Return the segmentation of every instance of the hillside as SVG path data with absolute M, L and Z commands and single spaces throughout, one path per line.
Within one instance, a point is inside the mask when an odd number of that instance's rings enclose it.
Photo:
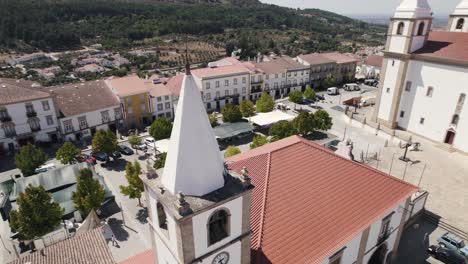
M 337 49 L 348 51 L 360 45 L 377 45 L 383 43 L 382 35 L 385 31 L 385 26 L 376 26 L 328 12 L 316 9 L 298 10 L 260 3 L 256 0 L 136 0 L 131 2 L 122 0 L 99 0 L 95 1 L 79 0 L 45 1 L 21 0 L 3 0 L 0 4 L 0 16 L 3 20 L 0 24 L 0 51 L 31 52 L 37 50 L 51 51 L 77 49 L 84 45 L 99 43 L 109 50 L 125 50 L 141 46 L 156 46 L 161 42 L 176 39 L 181 35 L 189 34 L 193 38 L 219 46 L 224 46 L 228 52 L 236 48 L 243 48 L 243 57 L 254 56 L 259 52 L 275 51 L 290 54 Z

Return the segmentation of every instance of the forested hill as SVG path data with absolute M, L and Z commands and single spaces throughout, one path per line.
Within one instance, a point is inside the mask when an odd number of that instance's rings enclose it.
M 106 49 L 125 49 L 158 41 L 166 36 L 177 34 L 189 34 L 202 40 L 215 42 L 238 47 L 242 44 L 250 45 L 251 52 L 273 49 L 289 49 L 289 53 L 304 51 L 315 51 L 335 49 L 344 41 L 351 41 L 361 43 L 380 44 L 375 38 L 368 37 L 385 33 L 385 28 L 340 16 L 332 13 L 314 9 L 300 10 L 259 3 L 257 0 L 87 0 L 39 0 L 1 0 L 0 5 L 0 51 L 11 50 L 25 52 L 30 52 L 38 49 L 47 51 L 72 49 L 95 43 L 102 43 Z

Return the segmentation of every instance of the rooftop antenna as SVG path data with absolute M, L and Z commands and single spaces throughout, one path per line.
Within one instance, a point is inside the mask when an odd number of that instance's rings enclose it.
M 186 55 L 186 75 L 191 75 L 190 64 L 189 65 L 189 60 L 188 55 L 189 57 L 188 50 L 188 35 L 186 35 L 186 42 L 185 40 L 186 47 L 185 51 Z

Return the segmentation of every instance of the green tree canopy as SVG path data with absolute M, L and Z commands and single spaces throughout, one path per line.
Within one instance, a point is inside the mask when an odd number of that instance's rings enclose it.
M 299 135 L 305 136 L 314 131 L 316 125 L 315 122 L 314 114 L 313 113 L 301 112 L 292 122 L 293 126 Z
M 265 91 L 257 101 L 256 104 L 257 112 L 264 113 L 273 111 L 274 107 L 274 103 L 275 105 L 273 98 L 267 93 Z
M 99 209 L 104 201 L 105 197 L 105 191 L 103 187 L 97 179 L 93 178 L 93 174 L 91 170 L 87 168 L 78 170 L 76 191 L 72 193 L 72 198 L 75 208 L 79 210 L 86 217 L 92 210 Z
M 75 159 L 80 153 L 80 149 L 76 147 L 73 143 L 69 142 L 65 142 L 57 151 L 56 154 L 56 158 L 62 162 L 60 163 L 66 164 L 70 164 L 74 163 Z
M 224 153 L 224 157 L 227 158 L 241 153 L 241 150 L 238 148 L 234 146 L 228 146 L 228 148 L 226 149 Z
M 128 138 L 128 140 L 129 144 L 133 147 L 142 143 L 142 141 L 141 137 L 138 136 L 134 134 L 131 134 Z
M 269 130 L 269 135 L 272 136 L 272 140 L 275 141 L 283 139 L 296 134 L 296 130 L 294 128 L 292 124 L 292 122 L 286 121 L 281 121 L 271 126 Z
M 296 104 L 301 104 L 303 101 L 303 94 L 299 91 L 295 90 L 295 91 L 290 92 L 288 98 L 289 96 L 289 101 L 295 104 L 295 108 L 296 106 Z
M 122 186 L 121 184 L 120 189 L 122 194 L 127 196 L 132 199 L 138 199 L 138 204 L 141 208 L 141 196 L 144 191 L 144 186 L 143 182 L 140 178 L 139 176 L 141 173 L 141 169 L 140 165 L 136 160 L 133 164 L 131 163 L 127 163 L 125 171 L 126 171 L 126 175 L 125 175 L 128 182 L 128 186 Z
M 20 169 L 24 176 L 29 176 L 34 174 L 36 169 L 47 161 L 47 155 L 40 149 L 30 144 L 21 147 L 19 153 L 15 155 L 15 164 L 18 169 Z
M 116 135 L 110 130 L 104 131 L 106 130 L 98 130 L 94 135 L 92 141 L 92 148 L 94 153 L 105 153 L 109 155 L 118 150 L 118 143 Z
M 332 75 L 328 75 L 322 82 L 322 86 L 325 88 L 329 88 L 335 86 L 336 84 L 336 80 Z
M 255 108 L 253 103 L 249 100 L 245 100 L 240 103 L 240 110 L 242 114 L 243 117 L 249 117 L 253 116 L 255 112 Z
M 304 96 L 305 98 L 310 100 L 314 100 L 316 96 L 315 92 L 311 86 L 309 85 L 308 85 L 305 90 L 304 92 Z
M 156 140 L 160 140 L 168 138 L 170 138 L 172 129 L 172 123 L 170 119 L 163 117 L 158 117 L 151 125 L 149 130 L 149 134 Z
M 234 123 L 242 121 L 242 114 L 238 106 L 230 104 L 226 104 L 221 110 L 221 113 L 223 117 L 223 122 Z
M 268 143 L 267 137 L 260 135 L 256 134 L 253 139 L 252 143 L 250 145 L 250 149 L 253 149 L 264 145 Z
M 50 232 L 54 231 L 56 227 L 60 224 L 64 211 L 59 204 L 53 201 L 50 193 L 46 192 L 42 186 L 36 187 L 30 185 L 26 188 L 24 193 L 20 193 L 16 203 L 19 209 L 11 211 L 10 216 L 10 226 L 19 233 L 21 240 L 28 240 L 40 237 Z
M 153 169 L 160 169 L 164 167 L 165 165 L 166 160 L 167 156 L 167 153 L 165 152 L 160 154 L 155 162 L 153 167 L 155 168 Z
M 213 114 L 209 114 L 208 116 L 211 126 L 214 127 L 218 126 L 218 122 L 217 117 Z
M 315 128 L 320 130 L 324 130 L 325 131 L 331 129 L 331 128 L 333 125 L 332 119 L 327 112 L 323 110 L 320 110 L 314 113 L 315 124 Z

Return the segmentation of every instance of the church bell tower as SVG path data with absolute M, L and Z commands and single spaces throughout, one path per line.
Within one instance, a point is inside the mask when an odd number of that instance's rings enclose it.
M 449 30 L 453 32 L 468 32 L 468 0 L 463 0 L 456 8 L 454 12 L 450 15 L 449 22 Z
M 150 230 L 157 264 L 186 264 L 190 263 L 211 264 L 250 264 L 250 208 L 252 187 L 246 167 L 240 174 L 227 170 L 212 129 L 197 86 L 188 66 L 183 81 L 164 170 L 155 172 L 148 168 L 149 174 L 142 176 L 147 197 Z

